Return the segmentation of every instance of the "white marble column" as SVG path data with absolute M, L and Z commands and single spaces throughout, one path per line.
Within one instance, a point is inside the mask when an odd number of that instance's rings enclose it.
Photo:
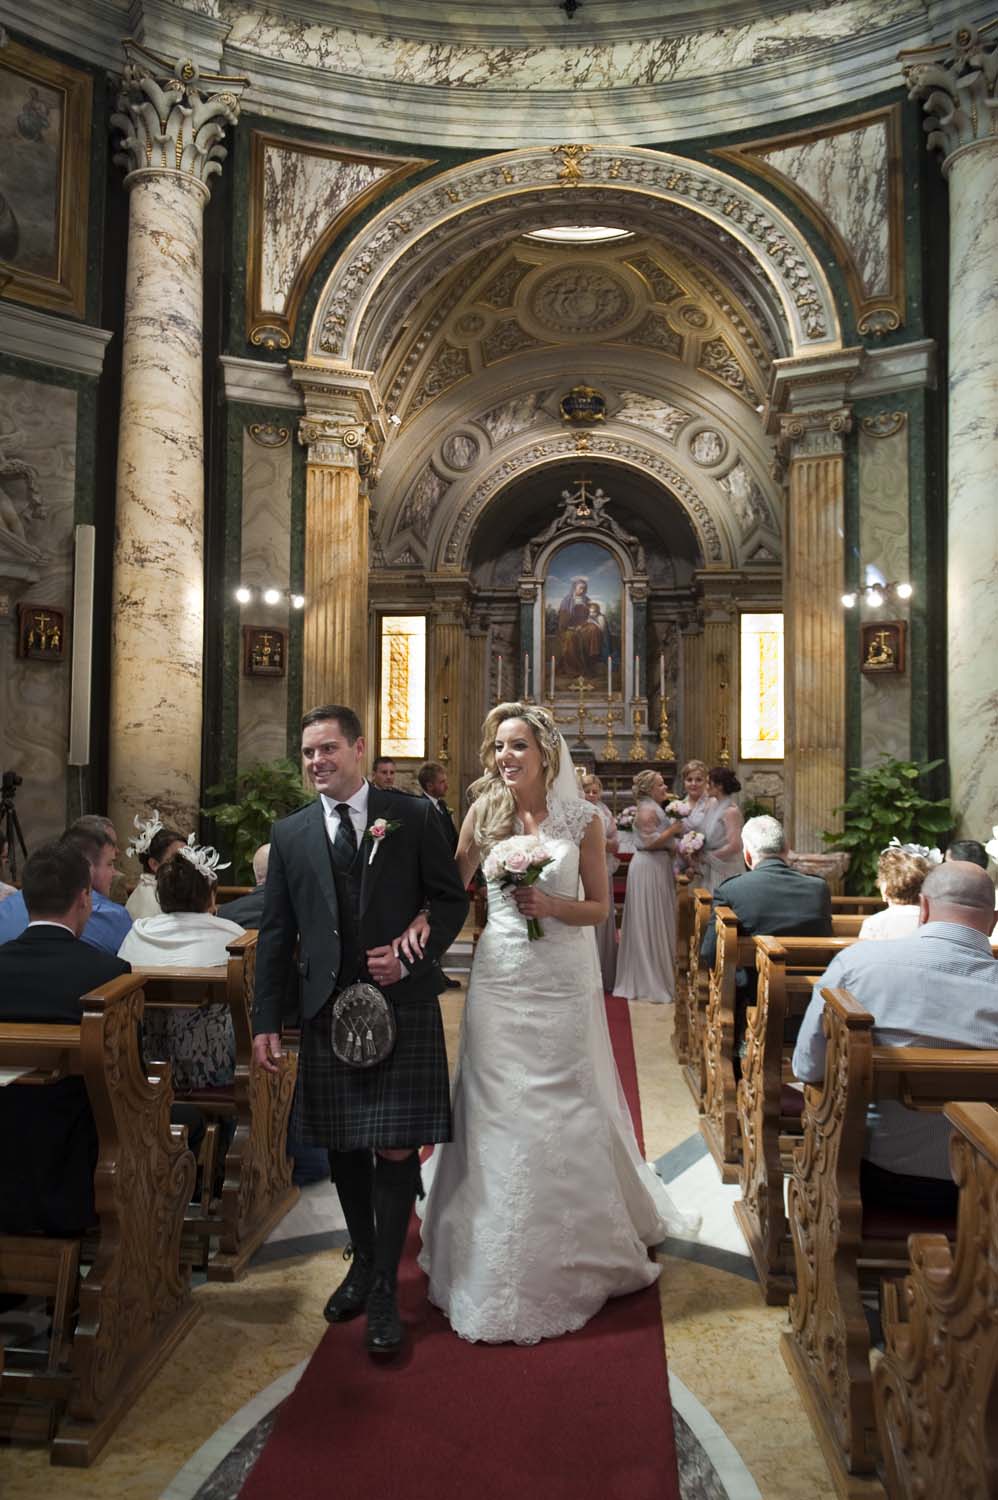
M 985 840 L 998 816 L 998 693 L 994 650 L 998 631 L 998 504 L 995 493 L 998 458 L 998 139 L 998 22 L 986 27 L 960 26 L 949 43 L 900 54 L 911 97 L 923 103 L 929 147 L 943 152 L 942 170 L 949 184 L 950 212 L 948 436 L 947 616 L 948 739 L 952 797 L 962 835 Z
M 201 75 L 192 60 L 168 61 L 126 42 L 127 61 L 112 126 L 121 136 L 115 161 L 125 167 L 130 203 L 117 485 L 112 613 L 109 811 L 122 837 L 130 830 L 134 813 L 150 806 L 185 830 L 196 828 L 200 796 L 202 730 L 204 462 L 202 392 L 203 213 L 211 176 L 222 169 L 224 125 L 238 120 L 238 95 L 246 80 Z

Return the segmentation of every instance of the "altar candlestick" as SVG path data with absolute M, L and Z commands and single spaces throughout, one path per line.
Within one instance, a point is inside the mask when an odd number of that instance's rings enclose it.
M 607 665 L 608 667 L 607 690 L 608 700 L 612 698 L 612 655 L 609 656 Z
M 523 692 L 525 700 L 529 700 L 530 674 L 529 676 L 529 653 L 525 653 L 524 658 L 523 681 Z
M 555 695 L 555 657 L 553 654 L 550 659 L 550 698 L 553 702 Z
M 634 659 L 633 692 L 633 696 L 637 698 L 640 694 L 639 673 L 639 656 L 635 652 Z
M 660 653 L 660 700 L 664 702 L 665 696 L 665 666 L 664 653 Z
M 498 657 L 497 672 L 497 702 L 502 702 L 503 661 L 501 653 Z

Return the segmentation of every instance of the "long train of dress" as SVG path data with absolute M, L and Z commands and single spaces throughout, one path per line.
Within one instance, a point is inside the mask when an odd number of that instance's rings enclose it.
M 430 1299 L 445 1312 L 455 1331 L 465 1339 L 528 1344 L 581 1327 L 607 1300 L 651 1284 L 660 1272 L 647 1250 L 670 1232 L 692 1233 L 699 1221 L 681 1213 L 640 1153 L 614 1063 L 592 929 L 572 927 L 545 916 L 543 937 L 531 943 L 516 905 L 493 883 L 488 884 L 489 918 L 476 952 L 469 988 L 454 1093 L 454 1140 L 436 1150 L 429 1164 L 420 1264 L 430 1278 Z M 579 842 L 593 808 L 583 802 L 551 810 L 541 832 L 554 860 L 542 873 L 541 885 L 574 899 L 579 889 Z

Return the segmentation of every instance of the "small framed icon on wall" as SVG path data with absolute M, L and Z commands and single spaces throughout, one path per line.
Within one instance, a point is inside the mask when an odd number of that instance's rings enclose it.
M 18 603 L 17 608 L 18 631 L 16 655 L 21 659 L 56 662 L 63 659 L 65 652 L 66 634 L 64 609 L 35 603 Z
M 281 627 L 244 625 L 242 629 L 243 641 L 243 673 L 251 677 L 283 677 L 286 672 L 287 644 L 288 631 Z
M 898 620 L 888 621 L 867 621 L 860 625 L 861 671 L 867 675 L 902 675 L 906 669 L 905 654 L 907 622 Z

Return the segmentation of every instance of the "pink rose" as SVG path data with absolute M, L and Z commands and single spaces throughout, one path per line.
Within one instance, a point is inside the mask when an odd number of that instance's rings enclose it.
M 387 831 L 387 821 L 384 819 L 377 819 L 370 825 L 369 832 L 371 838 L 380 840 L 384 837 Z
M 516 874 L 521 873 L 525 871 L 530 861 L 528 856 L 523 850 L 513 850 L 507 856 L 505 862 L 506 868 L 509 873 Z
M 543 866 L 550 860 L 547 852 L 542 846 L 534 849 L 530 856 L 530 865 L 536 867 Z

